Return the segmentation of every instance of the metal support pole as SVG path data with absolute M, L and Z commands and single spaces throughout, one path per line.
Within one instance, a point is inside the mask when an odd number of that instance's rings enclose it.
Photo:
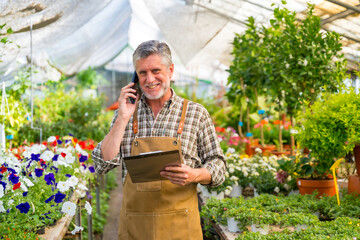
M 100 189 L 99 184 L 97 184 L 96 189 L 96 211 L 99 216 L 101 216 L 100 205 Z
M 92 225 L 92 214 L 88 214 L 87 216 L 88 230 L 88 240 L 92 240 L 92 232 L 93 234 Z M 88 187 L 89 191 L 90 193 L 92 188 L 91 180 L 89 180 L 89 189 Z M 92 205 L 92 202 L 90 198 L 89 201 L 90 205 Z
M 75 225 L 80 227 L 81 225 L 81 202 L 79 199 L 77 206 L 78 204 L 75 216 Z M 82 231 L 81 231 L 77 233 L 75 239 L 80 240 L 82 240 Z

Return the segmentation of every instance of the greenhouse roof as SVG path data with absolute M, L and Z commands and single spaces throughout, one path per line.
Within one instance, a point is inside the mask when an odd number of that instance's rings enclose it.
M 281 0 L 64 0 L 60 1 L 52 0 L 0 0 L 0 25 L 7 23 L 0 33 L 4 34 L 8 26 L 14 31 L 9 37 L 12 42 L 1 46 L 0 59 L 0 72 L 4 80 L 15 69 L 32 60 L 33 65 L 42 70 L 43 74 L 36 77 L 46 79 L 59 78 L 61 72 L 67 75 L 71 75 L 90 66 L 106 66 L 111 69 L 123 69 L 131 71 L 131 58 L 132 51 L 142 40 L 157 39 L 167 42 L 173 50 L 176 69 L 182 73 L 217 82 L 226 83 L 226 70 L 232 59 L 231 53 L 232 47 L 231 43 L 235 33 L 242 33 L 246 28 L 245 24 L 248 17 L 253 16 L 258 23 L 266 26 L 273 15 L 274 6 L 282 5 Z M 343 52 L 348 61 L 348 69 L 356 69 L 360 56 L 360 0 L 312 0 L 315 6 L 315 14 L 321 18 L 322 28 L 327 31 L 335 31 L 342 34 Z M 303 19 L 308 3 L 304 0 L 287 0 L 286 6 L 289 10 L 296 11 L 298 20 Z

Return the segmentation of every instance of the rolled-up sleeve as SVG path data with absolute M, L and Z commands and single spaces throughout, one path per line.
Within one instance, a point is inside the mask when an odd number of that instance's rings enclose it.
M 99 174 L 105 174 L 114 168 L 120 165 L 121 165 L 120 150 L 116 157 L 106 162 L 103 158 L 101 150 L 102 141 L 97 144 L 97 145 L 93 150 L 91 154 L 94 165 L 95 172 Z M 113 126 L 117 117 L 117 110 L 116 110 L 113 118 L 109 132 Z
M 214 125 L 210 116 L 207 111 L 206 112 L 202 127 L 198 137 L 199 151 L 200 156 L 202 160 L 203 167 L 207 169 L 210 172 L 212 180 L 210 186 L 214 187 L 220 185 L 224 182 L 225 178 L 226 166 L 226 161 L 217 136 Z

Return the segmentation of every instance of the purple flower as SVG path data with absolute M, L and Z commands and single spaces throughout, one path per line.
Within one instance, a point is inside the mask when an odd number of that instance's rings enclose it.
M 95 170 L 93 166 L 90 166 L 89 169 L 90 172 L 93 173 L 95 172 Z
M 53 158 L 52 159 L 53 161 L 57 161 L 59 156 L 58 154 L 55 154 Z
M 69 133 L 68 135 L 73 137 L 73 134 Z
M 54 167 L 56 166 L 52 166 L 51 165 L 50 170 L 55 170 L 55 174 L 56 173 L 58 172 L 58 168 Z
M 58 139 L 57 142 L 59 145 L 63 143 L 62 141 Z
M 17 174 L 17 172 L 13 169 L 8 167 L 7 170 L 13 174 Z
M 86 193 L 88 199 L 92 199 L 93 198 L 90 192 L 88 190 Z
M 49 173 L 45 175 L 44 180 L 46 181 L 47 185 L 50 185 L 55 184 L 55 178 L 53 173 Z
M 66 194 L 62 194 L 61 192 L 57 192 L 59 193 L 55 194 L 55 200 L 53 200 L 57 203 L 61 203 L 66 196 Z
M 28 202 L 24 202 L 26 203 L 22 203 L 16 206 L 16 208 L 20 210 L 21 213 L 26 213 L 24 214 L 28 213 L 28 212 L 30 208 L 30 206 Z
M 23 192 L 23 197 L 26 197 L 28 193 L 29 192 Z
M 66 177 L 70 178 L 72 176 L 69 174 L 65 174 Z
M 40 159 L 40 154 L 31 154 L 31 159 L 37 161 L 41 160 Z
M 54 199 L 55 195 L 50 196 L 47 200 L 46 198 L 45 203 L 48 203 Z
M 43 171 L 45 170 L 38 168 L 37 169 L 36 167 L 35 172 L 36 177 L 41 177 L 43 175 Z
M 84 162 L 88 160 L 88 157 L 83 155 L 81 155 L 79 159 L 80 162 Z
M 12 173 L 13 174 L 10 174 L 8 178 L 10 182 L 11 180 L 12 184 L 15 184 L 19 182 L 19 177 Z
M 4 175 L 0 174 L 0 180 L 4 177 L 2 176 Z
M 5 190 L 7 183 L 0 181 L 0 184 L 3 186 L 4 190 Z

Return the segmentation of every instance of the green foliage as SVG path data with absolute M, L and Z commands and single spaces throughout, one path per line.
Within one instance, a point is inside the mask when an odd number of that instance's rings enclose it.
M 82 91 L 76 91 L 72 90 L 68 91 L 60 84 L 56 90 L 44 89 L 44 98 L 35 97 L 34 100 L 34 126 L 42 128 L 43 136 L 46 137 L 56 135 L 66 135 L 70 133 L 77 136 L 83 140 L 88 139 L 92 139 L 99 142 L 107 133 L 113 112 L 107 112 L 102 108 L 105 98 L 104 96 L 96 97 L 83 97 Z M 39 138 L 39 131 L 31 129 L 30 123 L 21 127 L 19 131 L 19 142 L 22 142 L 26 140 L 32 142 L 37 142 Z
M 221 200 L 217 200 L 212 198 L 207 201 L 205 206 L 202 207 L 201 215 L 208 227 L 212 222 L 225 225 L 227 217 L 233 217 L 240 222 L 238 225 L 243 232 L 236 239 L 295 239 L 327 239 L 328 235 L 332 239 L 352 239 L 360 235 L 360 222 L 358 212 L 351 213 L 351 209 L 359 209 L 359 195 L 345 195 L 340 198 L 341 206 L 337 205 L 336 196 L 317 199 L 315 194 L 311 195 L 292 195 L 288 196 L 280 195 L 276 196 L 267 194 L 262 194 L 257 197 L 246 199 L 242 197 Z M 254 223 L 261 225 L 275 224 L 282 227 L 295 227 L 302 224 L 308 225 L 304 230 L 297 231 L 286 229 L 281 232 L 272 232 L 267 235 L 262 235 L 258 233 L 248 232 L 246 226 Z M 332 217 L 336 219 L 332 221 L 321 221 L 313 214 L 319 210 L 321 218 L 328 220 Z
M 77 83 L 76 88 L 79 89 L 85 89 L 89 88 L 94 89 L 96 88 L 96 84 L 97 86 L 101 80 L 103 80 L 101 76 L 98 74 L 97 74 L 96 70 L 90 67 L 88 67 L 88 69 L 82 71 L 77 74 L 76 77 Z
M 270 20 L 271 27 L 266 28 L 262 26 L 258 27 L 252 17 L 248 18 L 247 29 L 242 35 L 237 34 L 233 42 L 233 52 L 234 58 L 229 69 L 230 74 L 228 81 L 230 88 L 227 94 L 228 100 L 240 109 L 244 108 L 243 102 L 246 97 L 250 105 L 254 106 L 256 97 L 254 89 L 257 89 L 258 95 L 264 95 L 278 105 L 276 110 L 286 109 L 289 115 L 293 116 L 297 109 L 301 109 L 301 103 L 306 100 L 310 102 L 314 101 L 321 92 L 328 91 L 336 91 L 344 78 L 346 70 L 345 66 L 346 62 L 339 53 L 341 49 L 340 35 L 334 32 L 321 32 L 320 18 L 313 15 L 314 6 L 309 4 L 306 19 L 299 23 L 296 19 L 296 13 L 286 9 L 274 8 L 274 19 Z
M 298 132 L 295 136 L 298 142 L 301 147 L 306 147 L 311 150 L 311 156 L 315 158 L 312 163 L 315 170 L 311 177 L 314 178 L 326 178 L 331 166 L 334 162 L 334 159 L 343 157 L 354 149 L 355 144 L 360 142 L 360 95 L 355 93 L 352 89 L 346 89 L 341 92 L 336 94 L 324 94 L 322 99 L 315 102 L 305 113 L 299 112 L 299 119 L 302 123 L 303 127 L 298 127 Z

